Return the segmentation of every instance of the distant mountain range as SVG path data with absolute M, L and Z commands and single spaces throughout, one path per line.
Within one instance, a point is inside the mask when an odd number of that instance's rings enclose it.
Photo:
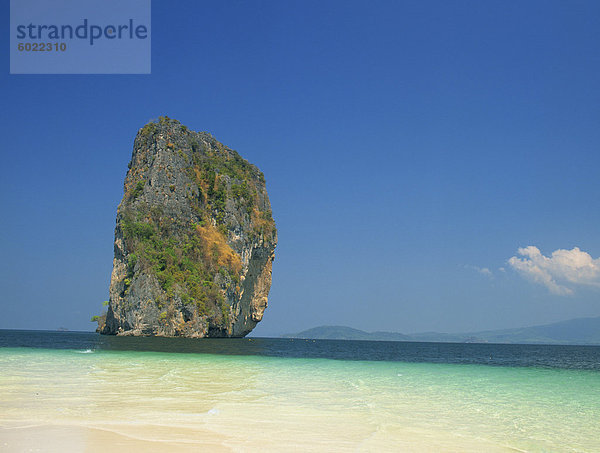
M 462 343 L 509 343 L 532 344 L 583 344 L 600 345 L 600 317 L 593 318 L 580 318 L 549 324 L 529 327 L 453 334 L 430 332 L 418 333 L 409 335 L 395 332 L 366 332 L 361 330 L 343 326 L 320 326 L 294 334 L 281 335 L 285 338 L 318 339 L 389 341 L 455 342 Z

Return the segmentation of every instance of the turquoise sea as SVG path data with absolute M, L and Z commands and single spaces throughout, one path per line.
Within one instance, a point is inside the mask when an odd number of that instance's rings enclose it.
M 469 451 L 600 452 L 600 346 L 540 346 L 270 339 L 186 339 L 102 337 L 92 333 L 0 331 L 0 451 L 277 451 Z

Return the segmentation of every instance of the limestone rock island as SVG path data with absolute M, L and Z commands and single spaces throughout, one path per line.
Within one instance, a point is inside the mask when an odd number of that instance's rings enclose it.
M 113 267 L 110 284 L 110 296 L 105 320 L 100 319 L 98 330 L 101 334 L 203 337 L 242 337 L 249 333 L 262 318 L 267 304 L 277 233 L 262 171 L 206 132 L 193 132 L 175 120 L 162 116 L 157 122 L 151 122 L 138 131 L 124 186 L 124 196 L 117 210 Z

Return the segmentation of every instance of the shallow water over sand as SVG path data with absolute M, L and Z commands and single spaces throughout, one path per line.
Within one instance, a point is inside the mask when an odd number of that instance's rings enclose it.
M 600 372 L 585 370 L 455 364 L 289 358 L 257 356 L 125 351 L 16 348 L 0 348 L 0 450 L 17 451 L 40 448 L 44 451 L 104 451 L 107 443 L 131 451 L 387 451 L 598 451 L 600 447 Z

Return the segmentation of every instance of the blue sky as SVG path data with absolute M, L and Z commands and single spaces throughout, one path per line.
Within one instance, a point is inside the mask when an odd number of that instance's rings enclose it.
M 1 328 L 12 328 L 92 330 L 89 319 L 107 298 L 112 262 L 115 217 L 135 133 L 149 120 L 165 114 L 196 130 L 207 130 L 264 171 L 279 233 L 269 307 L 255 335 L 274 335 L 324 324 L 348 325 L 366 330 L 423 331 L 466 331 L 532 325 L 583 316 L 600 316 L 600 235 L 600 181 L 600 83 L 600 2 L 414 1 L 256 1 L 152 1 L 152 75 L 10 75 L 7 52 L 0 76 L 2 155 L 0 242 Z M 8 2 L 3 2 L 0 12 L 8 24 Z M 0 46 L 9 49 L 9 33 L 3 33 Z

